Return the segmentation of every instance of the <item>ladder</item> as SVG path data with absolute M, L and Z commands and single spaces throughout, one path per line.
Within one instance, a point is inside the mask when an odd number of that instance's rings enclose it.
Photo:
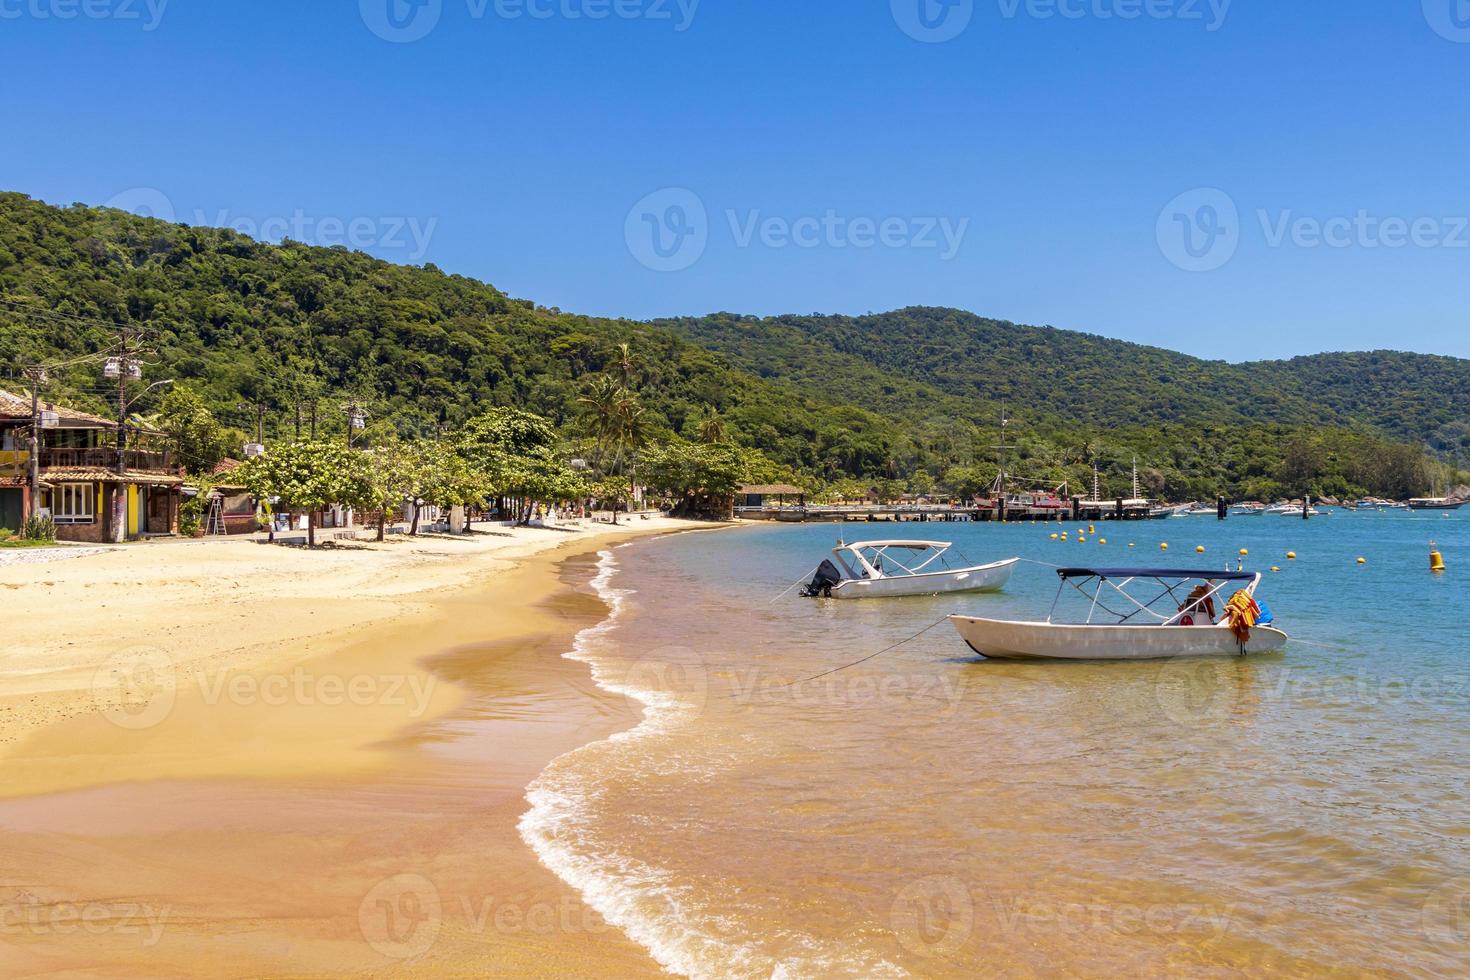
M 207 536 L 223 536 L 227 534 L 223 516 L 223 498 L 215 493 L 211 498 L 207 515 L 205 532 Z

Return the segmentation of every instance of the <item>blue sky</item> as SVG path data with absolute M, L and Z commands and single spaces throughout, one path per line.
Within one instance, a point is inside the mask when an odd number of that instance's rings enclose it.
M 392 261 L 429 262 L 552 307 L 637 318 L 728 310 L 755 314 L 880 311 L 914 304 L 955 306 L 1019 322 L 1049 324 L 1234 360 L 1379 346 L 1470 356 L 1470 153 L 1470 3 L 1465 0 L 738 0 L 0 0 L 7 122 L 0 185 L 56 203 L 118 204 L 258 233 L 356 245 Z

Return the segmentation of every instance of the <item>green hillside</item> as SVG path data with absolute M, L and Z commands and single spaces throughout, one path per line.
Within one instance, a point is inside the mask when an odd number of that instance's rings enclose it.
M 723 314 L 661 322 L 691 340 L 731 356 L 737 364 L 768 377 L 798 380 L 816 390 L 838 391 L 848 374 L 868 366 L 890 377 L 902 377 L 992 409 L 1002 402 L 1018 410 L 1103 428 L 1133 424 L 1156 426 L 1196 420 L 1223 423 L 1261 422 L 1358 427 L 1452 451 L 1470 421 L 1470 360 L 1391 352 L 1316 355 L 1282 362 L 1231 364 L 1078 332 L 999 321 L 952 309 L 912 308 L 867 316 L 788 316 L 760 319 Z
M 579 316 L 512 298 L 487 284 L 426 267 L 396 266 L 346 249 L 261 243 L 228 230 L 188 227 L 85 206 L 54 207 L 18 194 L 0 194 L 0 370 L 79 357 L 102 350 L 118 324 L 144 327 L 157 361 L 147 374 L 194 390 L 245 439 L 263 408 L 267 440 L 292 437 L 314 401 L 322 433 L 343 432 L 346 400 L 366 405 L 372 422 L 366 438 L 448 431 L 488 406 L 517 406 L 548 417 L 573 448 L 585 436 L 576 407 L 591 378 L 613 368 L 619 343 L 632 346 L 652 440 L 694 439 L 714 412 L 733 441 L 762 450 L 804 486 L 891 481 L 887 490 L 971 486 L 993 478 L 995 430 L 1003 402 L 1014 420 L 1016 472 L 1039 483 L 1090 484 L 1093 461 L 1104 470 L 1110 492 L 1122 492 L 1135 455 L 1151 494 L 1172 497 L 1370 492 L 1401 495 L 1425 489 L 1434 475 L 1419 449 L 1427 442 L 1448 453 L 1466 441 L 1462 393 L 1470 389 L 1468 362 L 1411 355 L 1329 355 L 1281 363 L 1235 366 L 1077 333 L 1012 325 L 952 310 L 912 309 L 871 317 L 783 317 L 760 320 L 732 315 L 649 323 Z M 53 396 L 105 411 L 107 391 L 92 362 L 57 371 Z

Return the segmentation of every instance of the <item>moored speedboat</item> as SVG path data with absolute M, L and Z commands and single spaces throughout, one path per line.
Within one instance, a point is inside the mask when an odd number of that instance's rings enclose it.
M 948 556 L 953 543 L 910 540 L 884 540 L 848 544 L 840 540 L 830 559 L 821 563 L 814 578 L 803 591 L 803 596 L 846 599 L 912 596 L 998 591 L 1006 585 L 1020 559 L 1014 558 L 989 564 L 954 567 Z
M 1275 651 L 1286 645 L 1287 634 L 1271 625 L 1272 615 L 1254 599 L 1261 580 L 1260 573 L 1135 569 L 1079 568 L 1058 570 L 1061 584 L 1051 612 L 1044 622 L 1006 621 L 958 615 L 949 617 L 963 640 L 978 654 L 989 659 L 1094 660 L 1140 660 L 1237 655 Z M 1052 621 L 1063 594 L 1070 585 L 1089 602 L 1085 622 L 1066 624 Z M 1150 583 L 1150 600 L 1144 603 L 1128 591 L 1137 581 Z M 1218 601 L 1224 589 L 1231 585 L 1240 587 L 1228 600 Z M 1095 622 L 1099 616 L 1116 617 L 1113 622 Z

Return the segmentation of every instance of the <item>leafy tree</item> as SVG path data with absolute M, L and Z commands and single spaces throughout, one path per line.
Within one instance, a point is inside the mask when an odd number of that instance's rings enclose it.
M 260 500 L 278 500 L 286 509 L 303 510 L 308 513 L 308 545 L 314 548 L 317 512 L 330 505 L 371 506 L 375 496 L 370 461 L 366 455 L 335 443 L 306 442 L 279 444 L 272 447 L 264 454 L 247 461 L 238 471 L 250 493 Z
M 191 474 L 209 475 L 230 452 L 230 434 L 216 420 L 202 398 L 191 387 L 175 386 L 163 399 L 159 411 L 153 421 L 169 438 L 178 458 Z
M 492 478 L 448 445 L 436 442 L 422 442 L 415 445 L 413 461 L 414 473 L 418 483 L 415 500 L 443 509 L 472 504 L 483 499 L 492 489 Z M 417 506 L 410 533 L 418 535 L 419 516 Z
M 647 485 L 669 495 L 676 501 L 674 514 L 682 516 L 727 516 L 738 488 L 749 481 L 751 471 L 759 462 L 757 454 L 731 446 L 695 444 L 681 441 L 652 447 L 645 453 L 644 470 Z

